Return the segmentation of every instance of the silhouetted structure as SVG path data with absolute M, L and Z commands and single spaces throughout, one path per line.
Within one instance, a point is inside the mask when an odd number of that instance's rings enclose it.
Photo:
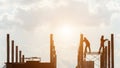
M 12 40 L 12 44 L 11 48 L 12 46 L 11 53 L 12 51 L 11 55 L 11 59 L 12 58 L 10 63 L 10 44 L 9 46 L 10 42 L 10 37 L 8 33 L 7 35 L 7 57 L 6 68 L 56 68 L 56 53 L 54 44 L 53 35 L 52 33 L 50 36 L 50 62 L 46 62 L 34 61 L 33 59 L 38 59 L 38 57 L 32 57 L 30 58 L 28 58 L 33 60 L 24 61 L 26 60 L 24 59 L 29 59 L 27 58 L 24 57 L 26 56 L 22 55 L 22 50 L 21 52 L 20 50 L 18 54 L 18 46 L 17 45 L 15 51 L 16 49 L 16 61 L 14 61 L 14 40 Z M 18 60 L 18 55 L 19 53 L 19 58 Z
M 107 39 L 104 39 L 104 36 L 101 36 L 101 42 L 99 50 L 99 52 L 85 52 L 87 51 L 84 52 L 84 50 L 83 41 L 84 43 L 83 38 L 84 37 L 82 33 L 80 36 L 80 44 L 78 50 L 78 60 L 76 68 L 94 68 L 94 63 L 95 65 L 94 61 L 86 61 L 86 56 L 86 54 L 88 55 L 94 56 L 95 55 L 99 55 L 100 57 L 100 61 L 99 59 L 100 64 L 99 68 L 114 68 L 114 36 L 115 35 L 111 34 L 111 38 L 110 41 Z M 106 46 L 104 46 L 104 42 L 107 40 L 108 40 L 108 45 Z M 87 53 L 85 54 L 84 54 L 82 53 Z M 85 57 L 83 57 L 84 55 L 85 55 Z M 86 46 L 85 49 L 86 51 Z M 101 50 L 102 48 L 102 52 Z
M 84 42 L 84 37 L 83 37 L 83 34 L 80 35 L 80 45 L 79 45 L 79 49 L 78 49 L 78 62 L 76 68 L 94 68 L 94 61 L 87 61 L 85 60 L 86 56 L 83 55 L 87 55 L 82 53 L 86 53 L 86 47 L 85 47 L 85 50 L 83 49 L 84 48 L 83 46 L 83 42 Z M 90 50 L 89 50 L 89 53 L 91 53 L 90 44 L 89 44 L 89 48 Z M 88 45 L 86 45 L 87 47 Z M 88 40 L 87 40 L 88 41 Z M 85 52 L 84 51 L 85 51 Z
M 18 46 L 16 46 L 16 63 L 18 63 Z
M 9 41 L 10 37 L 9 39 L 9 34 L 7 34 L 7 63 L 9 63 L 10 55 L 9 51 L 10 53 L 10 46 L 9 43 L 10 45 Z
M 102 35 L 100 40 L 100 44 L 99 53 L 101 52 L 101 48 L 103 52 L 104 50 L 104 45 L 105 41 L 109 40 L 108 39 L 104 39 L 104 36 Z
M 87 60 L 86 54 L 87 55 L 92 55 L 90 56 L 98 55 L 100 59 L 99 62 L 100 62 L 99 67 L 100 68 L 114 68 L 114 36 L 115 35 L 111 34 L 111 39 L 109 40 L 110 39 L 104 39 L 104 37 L 102 34 L 101 39 L 100 43 L 101 42 L 100 46 L 99 51 L 95 52 L 91 52 L 90 46 L 90 42 L 87 40 L 88 39 L 84 37 L 82 33 L 80 36 L 80 44 L 78 49 L 77 64 L 76 68 L 94 68 L 95 66 L 95 61 L 93 60 Z M 18 50 L 18 46 L 15 47 L 14 44 L 14 40 L 12 40 L 11 45 L 11 50 L 10 47 L 10 37 L 8 33 L 7 36 L 7 57 L 6 68 L 56 68 L 57 66 L 56 67 L 57 63 L 57 59 L 56 56 L 57 58 L 55 47 L 54 45 L 53 34 L 50 34 L 50 62 L 41 62 L 41 58 L 37 57 L 25 57 L 25 55 L 23 55 L 21 50 Z M 108 45 L 106 46 L 104 46 L 104 42 L 107 40 L 108 40 L 107 43 L 108 41 Z M 39 59 L 39 61 L 35 61 L 34 59 Z M 83 43 L 84 43 L 85 41 L 86 45 L 85 47 Z M 87 51 L 87 47 L 89 48 L 89 52 Z M 30 59 L 32 60 L 27 60 L 26 62 L 26 59 Z M 15 51 L 16 53 L 13 52 Z M 11 60 L 10 58 L 11 55 Z
M 78 51 L 78 62 L 76 63 L 78 63 L 76 67 L 77 68 L 83 68 L 83 34 L 81 34 L 80 37 L 80 43 Z

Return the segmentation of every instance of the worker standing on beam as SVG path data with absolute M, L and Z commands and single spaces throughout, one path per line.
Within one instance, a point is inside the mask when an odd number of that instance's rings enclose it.
M 109 40 L 108 39 L 104 39 L 104 36 L 102 34 L 100 41 L 100 46 L 98 54 L 99 53 L 101 52 L 101 49 L 104 49 L 104 45 L 105 41 Z
M 86 37 L 85 36 L 83 42 L 85 42 L 86 46 L 85 45 L 84 57 L 86 57 L 86 56 L 87 51 L 88 53 L 87 48 L 89 48 L 89 52 L 91 52 L 90 43 Z

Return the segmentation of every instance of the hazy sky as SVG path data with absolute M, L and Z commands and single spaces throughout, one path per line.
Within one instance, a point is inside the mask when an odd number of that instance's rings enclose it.
M 87 38 L 88 38 L 91 43 L 92 52 L 93 51 L 98 51 L 99 47 L 99 40 L 101 35 L 105 35 L 105 39 L 106 38 L 110 39 L 110 34 L 113 33 L 115 34 L 115 68 L 119 68 L 120 67 L 119 63 L 120 59 L 120 45 L 119 47 L 120 41 L 119 43 L 120 37 L 120 33 L 119 29 L 120 23 L 120 0 L 0 0 L 0 68 L 3 67 L 3 66 L 6 61 L 6 34 L 9 33 L 11 34 L 11 39 L 15 39 L 15 45 L 19 45 L 19 49 L 21 49 L 25 55 L 26 56 L 36 56 L 41 57 L 43 62 L 46 61 L 50 62 L 49 61 L 49 34 L 52 33 L 54 34 L 54 37 L 57 54 L 57 67 L 60 68 L 74 68 L 76 67 L 77 59 L 77 52 L 79 44 L 79 37 L 82 32 Z

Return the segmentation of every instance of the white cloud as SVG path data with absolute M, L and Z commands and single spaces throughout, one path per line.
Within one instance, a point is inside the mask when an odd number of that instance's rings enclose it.
M 14 11 L 14 14 L 13 15 L 15 16 L 14 20 L 17 24 L 18 22 L 21 23 L 22 23 L 22 27 L 27 29 L 31 29 L 40 24 L 43 23 L 53 24 L 57 25 L 62 24 L 61 22 L 67 21 L 69 22 L 69 21 L 73 22 L 70 24 L 74 24 L 73 23 L 79 25 L 77 24 L 81 25 L 94 26 L 98 26 L 102 23 L 107 24 L 109 23 L 111 18 L 112 12 L 108 10 L 108 8 L 104 6 L 99 5 L 96 9 L 95 12 L 98 12 L 95 14 L 90 13 L 89 7 L 90 6 L 86 4 L 88 3 L 79 2 L 75 1 L 70 1 L 64 0 L 66 1 L 61 0 L 55 1 L 56 0 L 51 1 L 45 0 L 46 1 L 42 1 L 40 2 L 44 4 L 40 4 L 44 6 L 40 7 L 41 6 L 37 7 L 36 6 L 40 3 L 36 3 L 39 1 L 38 0 L 34 1 L 34 4 L 37 4 L 31 6 L 26 4 L 26 6 L 18 5 L 17 4 L 11 5 L 11 2 L 10 5 L 12 7 L 7 7 L 12 9 L 10 10 L 6 10 L 7 12 L 6 13 L 10 14 L 11 10 L 13 14 Z M 19 2 L 20 1 L 14 1 L 14 0 L 12 1 L 16 3 L 20 3 L 22 2 L 26 3 L 27 1 L 24 2 L 23 0 Z M 30 3 L 32 4 L 32 1 L 34 0 L 31 0 Z M 16 6 L 15 5 L 19 7 L 14 7 L 12 6 Z M 26 10 L 25 7 L 30 9 L 28 9 Z M 45 5 L 46 2 L 47 3 L 46 6 Z M 19 21 L 16 22 L 17 21 L 15 20 L 19 20 Z M 51 8 L 52 6 L 54 8 Z M 60 24 L 59 21 L 61 21 Z M 58 5 L 59 3 L 59 7 Z M 51 7 L 49 7 L 50 5 Z

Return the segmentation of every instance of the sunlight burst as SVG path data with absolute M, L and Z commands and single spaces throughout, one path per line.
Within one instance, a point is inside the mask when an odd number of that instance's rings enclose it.
M 66 36 L 72 34 L 72 28 L 71 28 L 68 26 L 64 26 L 62 27 L 60 33 L 61 31 L 61 34 Z
M 60 37 L 58 38 L 64 38 L 64 40 L 68 40 L 68 39 L 72 38 L 74 31 L 73 32 L 73 27 L 72 27 L 68 25 L 64 25 L 59 27 L 58 27 L 57 31 L 56 31 L 58 36 Z

